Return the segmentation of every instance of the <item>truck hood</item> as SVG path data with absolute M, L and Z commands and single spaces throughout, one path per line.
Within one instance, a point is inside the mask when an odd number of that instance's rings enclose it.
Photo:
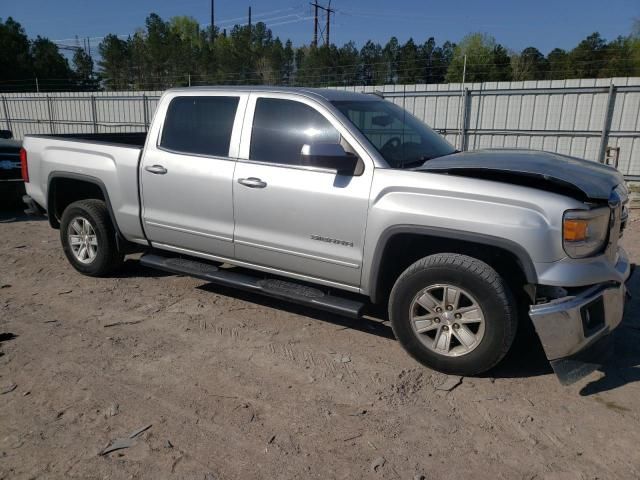
M 614 168 L 595 162 L 549 152 L 519 149 L 487 149 L 452 154 L 427 161 L 415 170 L 479 178 L 516 184 L 553 191 L 592 200 L 608 200 L 613 189 L 624 182 L 622 174 Z

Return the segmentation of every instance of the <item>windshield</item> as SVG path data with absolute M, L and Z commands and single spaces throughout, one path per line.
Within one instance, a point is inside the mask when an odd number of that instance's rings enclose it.
M 453 153 L 457 150 L 443 138 L 426 125 L 400 107 L 388 101 L 363 100 L 337 101 L 330 102 L 340 111 L 362 132 L 392 168 L 409 168 L 418 166 L 431 159 Z

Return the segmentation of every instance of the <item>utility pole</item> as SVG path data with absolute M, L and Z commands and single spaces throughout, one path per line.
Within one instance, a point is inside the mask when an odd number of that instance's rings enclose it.
M 251 6 L 249 6 L 248 9 L 248 25 L 250 34 L 251 34 L 252 22 L 252 15 Z
M 335 11 L 330 8 L 330 3 L 329 1 L 329 6 L 325 9 L 326 13 L 326 19 L 325 40 L 325 44 L 328 48 L 330 45 L 330 16 L 333 11 Z
M 214 1 L 216 0 L 211 0 L 211 27 L 210 25 L 211 31 L 211 40 L 213 43 L 213 41 L 215 37 L 214 15 Z
M 319 6 L 316 1 L 312 3 L 310 3 L 314 8 L 314 28 L 313 41 L 312 45 L 317 48 L 318 40 L 318 10 Z
M 324 32 L 324 36 L 325 44 L 328 47 L 330 44 L 330 22 L 331 14 L 336 12 L 330 6 L 331 0 L 326 8 L 318 4 L 315 0 L 311 5 L 313 5 L 315 13 L 314 18 L 314 34 L 313 45 L 317 47 L 319 21 L 318 20 L 318 8 L 326 12 L 326 24 Z

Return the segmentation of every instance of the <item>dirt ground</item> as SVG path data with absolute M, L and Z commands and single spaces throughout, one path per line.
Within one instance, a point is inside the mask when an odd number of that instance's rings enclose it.
M 520 341 L 518 350 L 485 378 L 465 378 L 451 390 L 448 377 L 421 367 L 404 353 L 386 322 L 373 319 L 355 321 L 207 284 L 198 280 L 146 270 L 130 259 L 121 275 L 95 280 L 76 273 L 63 257 L 57 233 L 47 223 L 4 212 L 0 220 L 0 478 L 163 479 L 301 478 L 462 479 L 636 479 L 640 477 L 640 279 L 636 273 L 624 322 L 615 335 L 617 355 L 605 368 L 572 386 L 561 387 L 531 336 Z M 624 241 L 635 263 L 640 259 L 640 211 L 635 211 Z M 149 425 L 148 429 L 128 441 L 131 447 L 101 456 L 99 452 L 112 441 L 124 438 Z

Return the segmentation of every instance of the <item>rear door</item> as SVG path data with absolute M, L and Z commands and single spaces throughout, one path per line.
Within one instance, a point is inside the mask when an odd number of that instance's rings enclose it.
M 157 114 L 165 119 L 164 124 L 152 132 L 144 153 L 140 174 L 145 233 L 154 246 L 194 254 L 207 254 L 231 258 L 234 254 L 233 239 L 234 223 L 232 197 L 232 182 L 247 94 L 235 94 L 212 92 L 177 92 L 167 101 L 163 102 Z
M 236 259 L 295 274 L 300 277 L 351 287 L 359 287 L 370 188 L 373 174 L 373 166 L 364 149 L 356 143 L 348 131 L 325 106 L 307 98 L 283 93 L 253 93 L 250 98 L 244 123 L 241 153 L 237 163 L 233 185 L 236 226 L 235 233 Z M 341 175 L 333 171 L 306 165 L 299 155 L 304 144 L 321 143 L 339 143 L 364 161 L 364 167 L 358 176 Z

